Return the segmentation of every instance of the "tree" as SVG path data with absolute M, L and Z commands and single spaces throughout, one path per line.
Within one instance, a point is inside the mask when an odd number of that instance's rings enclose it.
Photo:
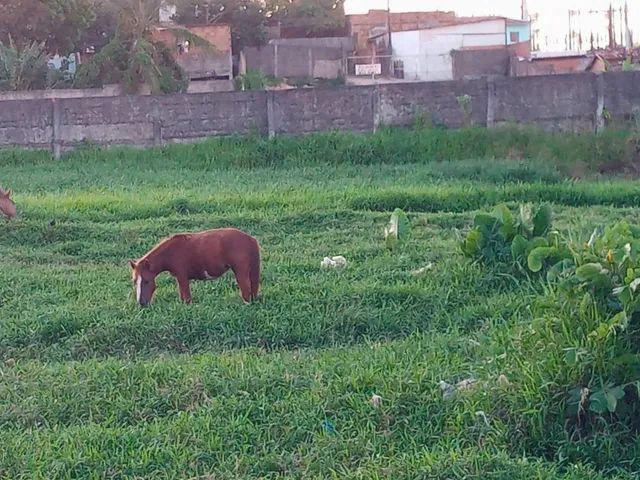
M 158 21 L 159 10 L 164 0 L 112 0 L 107 6 L 117 19 L 117 26 L 115 35 L 111 41 L 87 63 L 80 66 L 77 72 L 75 86 L 80 87 L 98 87 L 108 83 L 117 83 L 122 85 L 130 92 L 137 92 L 143 84 L 148 85 L 153 93 L 185 91 L 188 86 L 189 79 L 185 72 L 176 62 L 172 54 L 165 44 L 153 40 L 153 29 Z M 209 43 L 185 29 L 176 28 L 172 30 L 175 36 L 183 40 L 188 40 L 192 45 L 207 48 L 213 48 Z
M 233 52 L 237 53 L 246 47 L 263 45 L 267 41 L 266 24 L 267 20 L 265 8 L 260 0 L 191 0 L 178 7 L 177 19 L 182 24 L 227 24 L 231 26 Z
M 99 6 L 92 0 L 44 0 L 44 3 L 51 13 L 51 22 L 49 28 L 49 33 L 46 43 L 47 48 L 50 53 L 55 52 L 63 54 L 67 54 L 73 51 L 81 50 L 87 47 L 86 35 L 91 29 L 96 27 L 95 23 Z
M 9 91 L 36 89 L 44 88 L 47 84 L 48 72 L 47 59 L 44 51 L 43 44 L 32 43 L 23 47 L 16 46 L 11 39 L 7 44 L 0 42 L 0 91 L 11 90 Z
M 100 4 L 97 0 L 16 0 L 9 2 L 0 2 L 0 40 L 7 44 L 10 36 L 17 45 L 25 45 L 33 43 L 44 44 L 48 52 L 58 52 L 64 54 L 87 47 L 87 34 L 96 30 L 101 31 L 100 27 L 97 23 Z
M 261 46 L 267 41 L 267 33 L 266 26 L 268 22 L 279 21 L 286 27 L 296 27 L 301 29 L 304 35 L 309 35 L 323 30 L 343 27 L 345 23 L 344 6 L 344 0 L 189 0 L 178 9 L 178 19 L 182 24 L 199 23 L 206 24 L 225 23 L 231 25 L 233 52 L 237 53 L 247 46 Z
M 283 26 L 288 27 L 295 27 L 304 29 L 308 35 L 322 30 L 339 28 L 345 26 L 344 0 L 266 0 L 266 9 L 271 19 L 280 21 Z
M 38 0 L 16 0 L 14 1 L 0 2 L 0 39 L 4 44 L 9 43 L 10 39 L 18 44 L 22 44 L 31 42 L 44 43 L 48 36 L 50 19 L 51 13 L 48 7 L 42 2 Z

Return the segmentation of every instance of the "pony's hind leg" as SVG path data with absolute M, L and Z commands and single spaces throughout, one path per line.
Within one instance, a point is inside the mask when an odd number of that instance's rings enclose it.
M 250 275 L 248 269 L 239 269 L 238 271 L 234 270 L 235 277 L 238 284 L 243 301 L 247 304 L 252 300 L 252 292 Z

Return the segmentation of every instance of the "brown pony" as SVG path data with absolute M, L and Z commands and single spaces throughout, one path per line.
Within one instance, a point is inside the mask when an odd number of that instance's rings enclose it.
M 12 191 L 8 190 L 6 191 L 0 187 L 0 213 L 4 214 L 7 218 L 11 219 L 16 217 L 17 212 L 15 203 L 11 199 Z
M 251 236 L 237 229 L 227 228 L 206 231 L 198 233 L 184 233 L 175 235 L 163 240 L 138 261 L 130 261 L 137 302 L 142 306 L 148 306 L 156 288 L 155 278 L 162 272 L 169 272 L 177 281 L 181 299 L 187 303 L 191 303 L 190 280 L 199 280 L 216 279 L 230 269 L 234 272 L 243 300 L 248 303 L 257 297 L 260 283 L 260 249 L 257 240 Z

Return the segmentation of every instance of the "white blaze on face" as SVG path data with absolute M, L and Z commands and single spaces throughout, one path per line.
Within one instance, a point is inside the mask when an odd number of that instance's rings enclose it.
M 138 275 L 136 279 L 136 298 L 138 303 L 140 302 L 142 290 L 141 288 L 142 280 L 142 276 L 140 275 Z

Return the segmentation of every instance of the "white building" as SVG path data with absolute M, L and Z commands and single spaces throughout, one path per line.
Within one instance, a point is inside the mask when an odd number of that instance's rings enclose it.
M 529 23 L 498 17 L 486 18 L 480 17 L 476 20 L 471 18 L 460 24 L 418 30 L 394 32 L 391 34 L 393 58 L 396 65 L 402 65 L 405 79 L 411 80 L 432 81 L 453 80 L 453 62 L 451 52 L 458 49 L 503 46 L 528 40 Z

